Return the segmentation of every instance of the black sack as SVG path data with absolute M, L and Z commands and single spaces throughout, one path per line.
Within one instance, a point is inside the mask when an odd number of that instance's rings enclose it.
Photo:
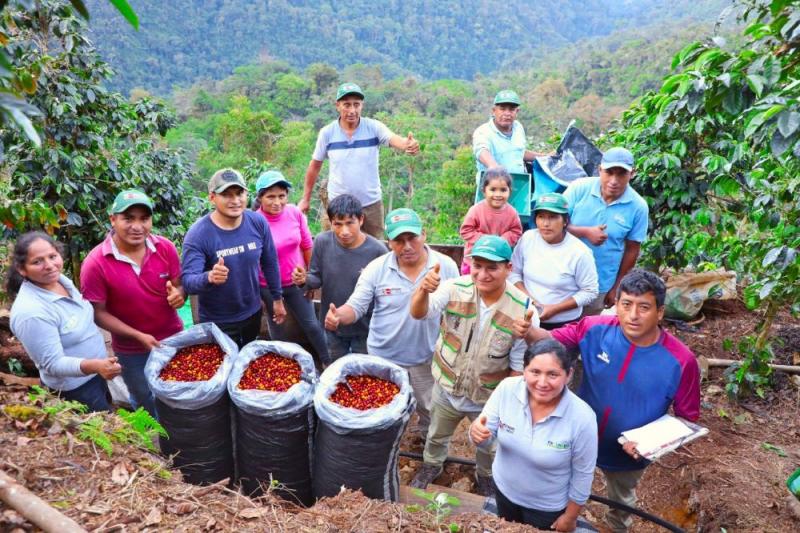
M 314 453 L 313 493 L 315 498 L 336 496 L 342 486 L 354 490 L 361 490 L 367 497 L 397 502 L 399 495 L 399 483 L 398 464 L 400 441 L 416 404 L 410 384 L 407 371 L 395 364 L 376 356 L 353 354 L 338 359 L 325 370 L 320 379 L 314 398 L 314 405 L 319 419 L 316 431 Z M 337 385 L 349 375 L 367 374 L 392 381 L 401 388 L 390 404 L 365 411 L 344 407 L 329 400 Z
M 173 457 L 173 465 L 180 470 L 186 482 L 199 485 L 215 483 L 226 478 L 233 479 L 233 448 L 230 419 L 230 403 L 227 394 L 223 394 L 217 401 L 208 406 L 191 409 L 180 409 L 169 406 L 156 397 L 155 402 L 159 421 L 169 434 L 168 438 L 160 437 L 160 445 L 162 453 Z
M 228 392 L 234 404 L 235 419 L 237 482 L 248 496 L 259 496 L 271 483 L 275 483 L 274 492 L 285 499 L 309 506 L 313 504 L 311 481 L 311 463 L 313 446 L 314 416 L 312 406 L 314 390 L 313 384 L 301 381 L 284 392 L 238 389 L 239 382 L 251 362 L 268 353 L 274 353 L 297 361 L 303 373 L 309 376 L 315 376 L 314 358 L 296 343 L 256 340 L 244 346 L 234 362 L 228 382 Z

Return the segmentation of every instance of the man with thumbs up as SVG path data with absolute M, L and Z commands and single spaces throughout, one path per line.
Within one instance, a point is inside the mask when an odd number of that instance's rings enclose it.
M 330 229 L 330 222 L 324 214 L 328 202 L 342 194 L 352 194 L 362 203 L 365 219 L 362 230 L 378 239 L 382 239 L 384 231 L 383 220 L 384 214 L 379 169 L 379 146 L 388 146 L 412 156 L 419 152 L 419 144 L 410 131 L 405 137 L 394 134 L 382 122 L 361 116 L 365 94 L 356 83 L 343 83 L 337 91 L 335 104 L 339 117 L 320 130 L 314 152 L 306 173 L 303 195 L 298 207 L 305 213 L 309 212 L 312 193 L 325 159 L 329 159 L 329 171 L 327 187 L 327 198 L 323 195 L 322 225 L 324 230 Z
M 437 270 L 430 270 L 412 295 L 410 313 L 416 319 L 442 318 L 433 356 L 432 372 L 435 380 L 431 405 L 431 421 L 425 444 L 423 466 L 412 481 L 411 486 L 423 489 L 441 473 L 450 439 L 464 416 L 473 421 L 480 413 L 492 392 L 505 377 L 522 373 L 526 344 L 523 337 L 532 324 L 538 326 L 538 319 L 533 304 L 525 294 L 507 280 L 511 272 L 511 247 L 505 239 L 494 235 L 485 235 L 477 240 L 471 252 L 471 273 L 442 283 Z M 491 467 L 493 451 L 478 448 L 476 453 L 477 489 L 480 494 L 489 495 L 492 489 Z
M 144 369 L 150 350 L 159 344 L 160 340 L 181 331 L 183 325 L 176 311 L 184 304 L 185 294 L 181 282 L 180 261 L 175 245 L 166 238 L 151 234 L 153 202 L 145 193 L 132 189 L 119 192 L 109 211 L 111 229 L 105 240 L 94 248 L 83 262 L 81 270 L 81 287 L 85 298 L 93 304 L 96 324 L 111 332 L 113 349 L 122 368 L 122 375 L 130 394 L 130 401 L 134 408 L 141 406 L 155 416 L 155 411 L 152 394 L 144 377 Z
M 262 304 L 260 292 L 259 273 L 263 272 L 273 303 L 273 320 L 280 325 L 286 316 L 277 254 L 270 229 L 264 217 L 248 208 L 246 183 L 240 172 L 226 167 L 217 171 L 208 182 L 209 199 L 215 209 L 194 223 L 185 236 L 183 247 L 183 280 L 188 294 L 198 294 L 198 314 L 202 322 L 213 322 L 240 347 L 256 339 L 261 327 Z
M 585 243 L 592 250 L 598 274 L 599 290 L 597 297 L 583 308 L 583 315 L 597 315 L 604 309 L 615 305 L 619 285 L 622 279 L 636 264 L 641 245 L 647 236 L 649 210 L 646 201 L 628 184 L 634 175 L 634 158 L 631 152 L 621 147 L 614 147 L 605 152 L 599 167 L 599 176 L 579 179 L 571 183 L 564 193 L 569 207 L 570 224 L 566 229 Z

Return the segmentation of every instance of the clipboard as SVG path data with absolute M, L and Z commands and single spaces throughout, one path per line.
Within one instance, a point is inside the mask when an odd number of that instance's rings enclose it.
M 637 441 L 637 450 L 643 458 L 653 461 L 700 437 L 707 435 L 710 430 L 699 425 L 666 414 L 658 419 L 641 427 L 625 431 L 618 439 L 619 444 L 624 444 L 630 440 Z

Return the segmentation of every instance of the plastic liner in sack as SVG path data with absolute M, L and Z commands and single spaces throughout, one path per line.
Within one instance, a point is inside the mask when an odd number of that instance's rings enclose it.
M 341 486 L 356 490 L 361 490 L 367 497 L 397 502 L 399 493 L 398 457 L 401 437 L 416 405 L 407 372 L 403 368 L 380 357 L 358 354 L 350 354 L 335 361 L 322 373 L 314 397 L 314 406 L 319 420 L 316 432 L 314 455 L 313 493 L 316 498 L 337 495 Z M 389 404 L 371 410 L 361 410 L 345 407 L 333 402 L 329 398 L 336 388 L 348 375 L 361 375 L 365 374 L 392 381 L 401 389 Z
M 145 376 L 154 395 L 158 417 L 168 434 L 167 438 L 160 438 L 161 451 L 166 455 L 174 455 L 173 464 L 180 469 L 186 481 L 195 484 L 211 484 L 226 478 L 233 479 L 233 448 L 230 419 L 230 404 L 227 392 L 227 382 L 233 362 L 239 352 L 236 344 L 213 323 L 201 323 L 161 341 L 161 346 L 152 350 L 145 368 Z M 213 377 L 207 381 L 189 382 L 165 381 L 160 378 L 160 373 L 180 348 L 204 343 L 217 343 L 226 354 L 221 365 Z
M 273 480 L 277 483 L 276 493 L 286 499 L 310 506 L 313 502 L 311 482 L 311 468 L 314 420 L 313 403 L 314 386 L 302 380 L 284 392 L 256 390 L 243 390 L 238 387 L 240 380 L 251 362 L 270 352 L 298 361 L 303 373 L 315 377 L 315 367 L 313 357 L 296 343 L 256 340 L 244 346 L 234 362 L 228 382 L 228 392 L 233 403 L 236 420 L 235 439 L 238 482 L 247 495 L 260 495 Z

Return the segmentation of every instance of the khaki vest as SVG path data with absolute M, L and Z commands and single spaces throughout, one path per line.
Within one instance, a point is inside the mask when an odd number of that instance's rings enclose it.
M 450 294 L 450 298 L 442 315 L 440 330 L 433 355 L 432 370 L 434 378 L 443 389 L 454 396 L 464 396 L 477 403 L 485 403 L 494 389 L 511 372 L 509 354 L 515 340 L 512 335 L 512 324 L 514 320 L 524 318 L 527 296 L 507 281 L 505 291 L 501 298 L 490 307 L 493 311 L 483 329 L 479 333 L 478 300 L 477 290 L 470 276 L 462 276 L 454 281 Z

